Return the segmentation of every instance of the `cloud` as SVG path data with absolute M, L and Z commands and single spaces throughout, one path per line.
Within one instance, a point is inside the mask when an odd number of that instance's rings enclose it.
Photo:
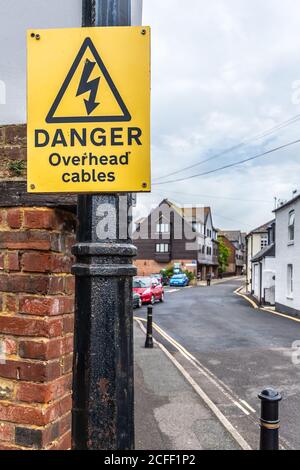
M 184 4 L 181 0 L 144 0 L 144 23 L 152 25 L 152 153 L 153 177 L 157 178 L 212 156 L 276 125 L 300 112 L 300 105 L 292 103 L 293 83 L 300 78 L 298 55 L 300 43 L 298 22 L 300 13 L 300 6 L 293 0 L 225 0 L 190 0 Z M 194 194 L 205 194 L 206 198 L 200 198 L 203 204 L 211 205 L 219 226 L 223 227 L 248 229 L 270 219 L 274 196 L 289 198 L 298 184 L 300 144 L 245 165 L 185 182 L 154 187 L 152 196 L 141 196 L 138 211 L 146 213 L 152 202 L 177 193 L 177 202 L 198 202 Z M 185 176 L 208 170 L 255 155 L 266 150 L 299 138 L 299 121 L 263 139 L 250 142 L 245 146 L 176 176 Z

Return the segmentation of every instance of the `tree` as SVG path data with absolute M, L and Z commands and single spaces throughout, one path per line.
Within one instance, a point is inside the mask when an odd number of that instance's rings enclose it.
M 218 259 L 219 265 L 219 272 L 222 273 L 226 272 L 227 268 L 229 264 L 228 262 L 230 254 L 230 251 L 228 247 L 227 248 L 222 238 L 218 238 L 219 244 L 219 255 Z

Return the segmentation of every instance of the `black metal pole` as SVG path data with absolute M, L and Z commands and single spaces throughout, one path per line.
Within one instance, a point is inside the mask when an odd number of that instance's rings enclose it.
M 84 27 L 101 26 L 131 26 L 131 0 L 83 0 L 83 15 L 82 24 Z
M 132 245 L 128 229 L 130 225 L 131 195 L 100 194 L 98 195 L 83 195 L 78 197 L 78 213 L 79 225 L 76 245 L 73 250 L 78 260 L 73 268 L 76 279 L 75 348 L 74 355 L 73 404 L 73 448 L 77 450 L 129 450 L 134 448 L 133 330 L 132 293 L 132 277 L 137 273 L 132 264 L 132 259 L 136 254 L 136 248 Z M 83 26 L 118 26 L 131 24 L 130 0 L 83 0 Z M 106 224 L 101 225 L 104 219 Z
M 145 348 L 149 349 L 153 349 L 153 307 L 151 306 L 149 306 L 147 310 L 147 332 L 146 337 Z
M 261 413 L 260 426 L 261 430 L 260 437 L 260 450 L 279 450 L 279 430 L 280 426 L 279 413 L 279 403 L 282 399 L 281 395 L 277 392 L 270 388 L 266 388 L 268 389 L 263 390 L 259 397 L 261 401 Z

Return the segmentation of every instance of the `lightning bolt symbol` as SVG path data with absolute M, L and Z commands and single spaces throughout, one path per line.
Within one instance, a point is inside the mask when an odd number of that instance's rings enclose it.
M 96 64 L 96 62 L 93 62 L 87 59 L 84 68 L 79 85 L 76 96 L 79 96 L 88 92 L 90 92 L 89 100 L 84 99 L 85 104 L 87 113 L 89 116 L 95 108 L 101 103 L 96 103 L 96 98 L 100 80 L 100 77 L 97 78 L 91 81 L 89 79 L 91 75 Z

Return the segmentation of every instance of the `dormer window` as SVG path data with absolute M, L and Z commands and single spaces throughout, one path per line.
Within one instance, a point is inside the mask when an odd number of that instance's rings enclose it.
M 268 246 L 269 242 L 269 238 L 268 235 L 264 234 L 265 235 L 261 235 L 261 249 L 263 249 Z

